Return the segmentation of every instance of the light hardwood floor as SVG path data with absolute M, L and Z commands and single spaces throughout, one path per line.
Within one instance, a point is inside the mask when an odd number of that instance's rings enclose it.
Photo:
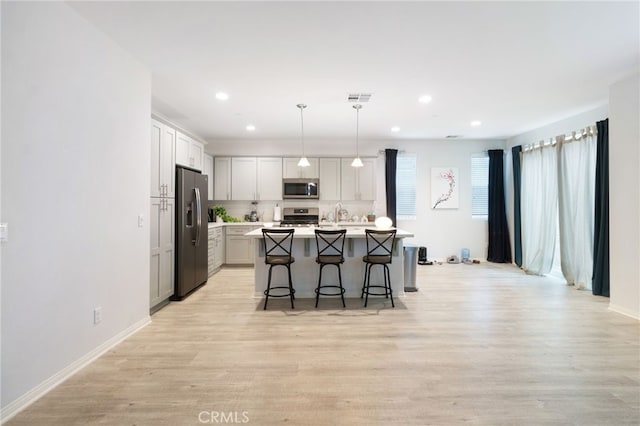
M 552 279 L 524 275 L 514 267 L 484 263 L 480 265 L 439 265 L 418 267 L 418 291 L 398 300 L 394 310 L 386 300 L 372 297 L 369 308 L 363 310 L 361 299 L 347 299 L 347 309 L 342 309 L 338 298 L 322 298 L 316 311 L 311 300 L 296 299 L 296 310 L 288 308 L 288 299 L 274 299 L 265 313 L 261 300 L 253 298 L 252 268 L 225 268 L 184 302 L 171 304 L 151 317 L 153 322 L 9 421 L 8 425 L 190 425 L 241 422 L 258 425 L 444 425 L 470 423 L 488 425 L 568 424 L 583 425 L 638 425 L 640 421 L 640 323 L 608 310 L 608 299 L 581 292 Z

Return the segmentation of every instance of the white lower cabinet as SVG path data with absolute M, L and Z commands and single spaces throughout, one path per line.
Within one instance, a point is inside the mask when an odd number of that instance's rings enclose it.
M 174 259 L 175 253 L 174 249 L 175 219 L 174 199 L 168 198 L 151 198 L 150 226 L 151 247 L 150 272 L 150 309 L 167 300 L 174 292 Z
M 225 232 L 224 228 L 220 227 L 216 229 L 215 233 L 214 248 L 215 257 L 214 262 L 214 269 L 216 270 L 220 268 L 225 262 L 225 255 L 226 257 L 225 249 L 226 243 Z
M 214 245 L 215 239 L 213 234 L 215 229 L 208 228 L 208 264 L 207 262 L 208 269 L 208 278 L 215 274 L 215 256 Z
M 217 227 L 213 228 L 209 228 L 208 239 L 208 275 L 209 277 L 215 274 L 225 262 L 225 255 L 224 250 L 225 244 L 224 229 L 221 227 Z
M 260 227 L 253 225 L 236 225 L 226 227 L 226 259 L 225 264 L 254 264 L 254 239 L 243 235 Z

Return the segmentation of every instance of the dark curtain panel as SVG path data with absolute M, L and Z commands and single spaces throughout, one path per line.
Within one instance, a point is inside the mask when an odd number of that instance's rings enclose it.
M 489 150 L 489 172 L 488 193 L 489 197 L 488 214 L 488 226 L 489 240 L 487 261 L 499 263 L 508 263 L 512 262 L 510 243 L 506 215 L 504 188 L 504 181 L 503 162 L 504 150 Z
M 386 206 L 387 216 L 393 221 L 393 226 L 397 226 L 396 219 L 396 179 L 397 157 L 398 150 L 394 149 L 385 149 L 385 173 L 386 195 Z
M 522 267 L 522 252 L 521 229 L 521 173 L 520 156 L 522 149 L 522 145 L 512 147 L 513 178 L 514 186 L 514 248 L 515 262 L 518 266 Z
M 609 248 L 609 169 L 608 140 L 608 119 L 597 122 L 597 148 L 596 171 L 595 194 L 594 242 L 592 293 L 598 295 L 609 297 L 610 271 Z

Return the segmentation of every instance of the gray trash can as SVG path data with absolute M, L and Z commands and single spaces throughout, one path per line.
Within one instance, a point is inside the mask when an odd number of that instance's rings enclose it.
M 418 246 L 404 246 L 404 292 L 415 292 L 419 290 L 416 287 L 416 270 Z

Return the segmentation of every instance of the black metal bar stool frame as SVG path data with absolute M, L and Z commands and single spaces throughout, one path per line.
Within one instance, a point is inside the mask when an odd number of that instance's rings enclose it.
M 316 297 L 315 306 L 317 309 L 320 295 L 327 296 L 340 296 L 342 301 L 343 307 L 346 307 L 344 296 L 345 290 L 342 284 L 341 269 L 341 264 L 344 263 L 344 245 L 346 233 L 346 229 L 338 230 L 320 230 L 316 229 L 315 232 L 317 252 L 316 262 L 320 265 L 318 283 L 316 290 L 315 288 Z M 323 268 L 330 265 L 336 266 L 338 274 L 338 285 L 334 285 L 322 284 L 322 276 Z M 323 292 L 322 289 L 331 288 L 338 290 L 330 293 Z
M 266 310 L 269 297 L 290 297 L 291 304 L 291 308 L 294 309 L 295 290 L 293 287 L 291 269 L 291 264 L 295 262 L 295 258 L 292 255 L 292 248 L 294 229 L 266 229 L 262 229 L 265 254 L 265 264 L 269 265 L 267 288 L 264 292 L 265 297 L 264 310 Z M 282 266 L 286 267 L 288 275 L 288 285 L 271 286 L 272 270 L 276 266 Z M 283 294 L 272 294 L 273 289 L 279 291 L 283 289 L 289 290 Z
M 392 307 L 395 307 L 391 285 L 390 273 L 388 265 L 392 263 L 393 251 L 395 244 L 395 240 L 396 230 L 379 230 L 365 229 L 367 255 L 362 258 L 365 263 L 365 268 L 361 298 L 365 297 L 365 307 L 367 307 L 369 295 L 378 296 L 384 296 L 391 299 Z M 371 285 L 370 280 L 371 270 L 374 265 L 379 265 L 383 267 L 383 273 L 384 285 Z M 371 288 L 378 289 L 382 288 L 385 292 L 372 292 Z

